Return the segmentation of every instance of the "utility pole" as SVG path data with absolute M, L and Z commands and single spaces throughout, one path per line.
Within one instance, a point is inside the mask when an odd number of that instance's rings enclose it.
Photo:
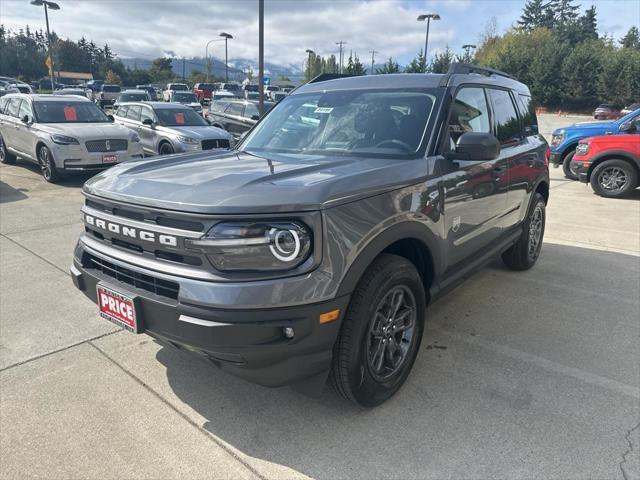
M 371 67 L 371 71 L 370 75 L 373 75 L 374 73 L 374 72 L 375 54 L 380 52 L 373 50 L 369 52 L 372 54 Z
M 264 0 L 259 0 L 259 94 L 259 113 L 261 117 L 264 112 Z
M 343 50 L 344 46 L 348 43 L 341 40 L 342 41 L 336 42 L 336 45 L 339 45 L 339 73 L 342 74 L 343 70 Z
M 312 67 L 311 62 L 312 56 L 316 53 L 312 50 L 307 48 L 306 52 L 308 55 L 307 65 L 308 73 L 308 79 L 306 80 L 310 81 L 312 78 Z
M 185 79 L 185 64 L 186 60 L 184 56 L 183 58 L 182 67 L 182 80 L 184 83 Z

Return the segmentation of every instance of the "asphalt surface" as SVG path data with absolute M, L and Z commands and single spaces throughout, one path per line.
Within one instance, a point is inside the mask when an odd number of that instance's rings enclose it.
M 81 176 L 59 185 L 48 185 L 31 166 L 20 160 L 16 166 L 0 165 L 0 478 L 321 478 L 458 478 L 639 479 L 640 471 L 640 190 L 627 200 L 606 200 L 594 195 L 589 187 L 563 179 L 559 170 L 553 170 L 545 243 L 539 263 L 530 272 L 511 272 L 495 262 L 429 308 L 423 346 L 406 386 L 390 401 L 375 410 L 363 410 L 345 403 L 327 389 L 320 399 L 310 399 L 287 389 L 268 390 L 239 380 L 182 351 L 160 346 L 148 337 L 126 333 L 98 317 L 95 306 L 74 289 L 67 272 L 80 228 Z M 541 118 L 543 134 L 574 119 L 548 115 Z

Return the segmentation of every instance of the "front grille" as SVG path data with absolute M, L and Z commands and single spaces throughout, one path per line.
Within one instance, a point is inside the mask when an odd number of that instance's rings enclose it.
M 201 144 L 202 150 L 218 149 L 222 148 L 223 149 L 228 149 L 230 145 L 229 140 L 225 139 L 211 139 L 209 140 L 203 140 Z
M 105 140 L 94 140 L 85 142 L 85 145 L 89 153 L 107 152 L 126 151 L 128 146 L 128 141 L 125 139 L 109 139 Z
M 112 278 L 119 282 L 141 289 L 159 296 L 176 300 L 178 298 L 179 286 L 176 282 L 168 281 L 160 279 L 125 268 L 85 252 L 82 263 L 84 268 L 96 270 L 100 272 L 104 275 Z

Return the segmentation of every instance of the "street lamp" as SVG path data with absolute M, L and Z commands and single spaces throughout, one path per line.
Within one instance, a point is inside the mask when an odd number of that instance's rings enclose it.
M 47 33 L 49 62 L 48 66 L 50 67 L 50 78 L 52 91 L 55 90 L 54 75 L 54 66 L 52 54 L 51 43 L 51 39 L 48 16 L 48 9 L 55 10 L 60 10 L 60 6 L 54 2 L 43 0 L 32 0 L 29 4 L 36 6 L 44 6 Z
M 230 39 L 234 39 L 232 35 L 225 32 L 221 32 L 219 36 L 224 38 L 225 42 L 225 81 L 228 82 L 228 40 Z
M 461 47 L 464 49 L 466 49 L 466 54 L 465 59 L 467 63 L 470 63 L 471 61 L 470 50 L 472 49 L 476 49 L 477 47 L 476 45 L 470 44 L 466 44 Z
M 308 55 L 307 67 L 308 69 L 308 79 L 310 82 L 312 73 L 311 66 L 311 56 L 315 54 L 314 50 L 308 49 L 307 48 L 306 52 Z
M 426 74 L 427 62 L 427 53 L 429 33 L 430 21 L 433 20 L 439 20 L 442 18 L 438 14 L 432 13 L 430 14 L 423 14 L 418 16 L 417 19 L 419 21 L 427 21 L 427 26 L 425 42 L 424 57 L 424 68 Z

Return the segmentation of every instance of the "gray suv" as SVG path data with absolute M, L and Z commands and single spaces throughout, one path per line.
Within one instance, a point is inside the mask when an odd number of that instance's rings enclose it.
M 454 64 L 448 74 L 402 74 L 343 78 L 305 84 L 272 108 L 231 152 L 199 153 L 122 164 L 89 180 L 84 186 L 85 204 L 82 209 L 85 227 L 75 250 L 71 273 L 75 285 L 97 304 L 100 315 L 132 332 L 149 334 L 168 345 L 184 347 L 232 373 L 265 386 L 291 385 L 307 393 L 317 394 L 328 380 L 343 397 L 367 407 L 380 404 L 395 394 L 409 375 L 423 338 L 426 306 L 495 256 L 500 256 L 508 267 L 523 271 L 535 265 L 541 251 L 549 189 L 547 144 L 539 133 L 528 87 L 505 74 L 476 66 Z
M 114 113 L 115 121 L 131 129 L 139 135 L 146 153 L 152 155 L 159 155 L 215 149 L 228 149 L 232 141 L 232 136 L 222 129 L 211 126 L 193 108 L 179 104 L 160 102 L 130 102 L 121 104 Z

